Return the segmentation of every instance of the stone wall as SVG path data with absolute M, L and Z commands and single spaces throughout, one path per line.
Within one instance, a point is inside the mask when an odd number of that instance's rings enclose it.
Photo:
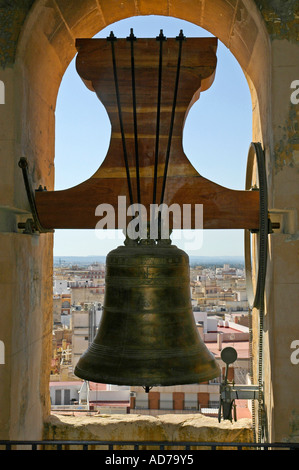
M 240 442 L 249 443 L 253 442 L 253 434 L 250 420 L 242 419 L 235 423 L 228 421 L 218 423 L 218 419 L 206 417 L 202 415 L 176 415 L 171 414 L 154 417 L 141 415 L 101 415 L 90 417 L 52 416 L 45 422 L 43 438 L 48 440 L 113 441 L 140 441 L 215 442 L 229 443 L 234 442 Z M 123 446 L 119 448 L 125 450 Z

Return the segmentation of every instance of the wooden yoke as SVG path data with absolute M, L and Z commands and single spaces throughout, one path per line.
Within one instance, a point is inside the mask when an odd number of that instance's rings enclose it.
M 47 229 L 93 229 L 100 220 L 95 211 L 100 204 L 111 204 L 115 211 L 115 228 L 120 228 L 118 209 L 119 196 L 126 196 L 126 206 L 139 202 L 145 206 L 149 214 L 150 204 L 163 202 L 169 206 L 176 203 L 183 209 L 184 204 L 191 205 L 191 228 L 195 228 L 195 204 L 203 204 L 203 229 L 259 229 L 259 192 L 230 190 L 204 178 L 193 167 L 183 151 L 182 138 L 184 123 L 189 110 L 200 94 L 211 86 L 215 75 L 217 60 L 217 38 L 185 38 L 181 35 L 176 38 L 166 39 L 162 33 L 155 39 L 136 39 L 131 30 L 131 37 L 116 40 L 113 34 L 108 39 L 78 39 L 76 45 L 78 52 L 76 65 L 78 73 L 88 88 L 96 93 L 108 112 L 112 128 L 110 147 L 103 163 L 91 178 L 72 188 L 60 191 L 35 191 L 36 208 L 41 225 Z

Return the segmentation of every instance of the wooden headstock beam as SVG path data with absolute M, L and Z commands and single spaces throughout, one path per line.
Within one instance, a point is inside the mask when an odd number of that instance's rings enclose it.
M 129 207 L 130 201 L 124 157 L 123 137 L 124 135 L 134 202 L 137 202 L 136 169 L 136 148 L 132 82 L 132 67 L 131 42 L 126 39 L 118 39 L 114 43 L 119 91 L 119 104 L 117 98 L 111 51 L 111 41 L 103 39 L 79 39 L 76 43 L 78 53 L 76 65 L 78 73 L 88 88 L 94 91 L 105 107 L 110 118 L 112 129 L 110 146 L 104 161 L 98 170 L 86 181 L 72 188 L 60 191 L 35 191 L 36 206 L 41 225 L 48 229 L 94 229 L 100 218 L 94 213 L 100 204 L 110 204 L 115 209 L 115 228 L 123 228 L 118 226 L 118 196 L 125 196 Z M 196 204 L 203 204 L 203 229 L 259 229 L 259 191 L 236 191 L 221 186 L 199 175 L 183 152 L 182 136 L 185 119 L 192 104 L 198 99 L 200 94 L 211 86 L 215 75 L 217 60 L 217 38 L 188 38 L 182 45 L 179 81 L 172 134 L 167 180 L 164 199 L 165 204 L 191 205 L 192 228 L 196 228 L 194 210 Z M 149 212 L 153 194 L 153 181 L 155 157 L 155 145 L 157 133 L 157 102 L 159 67 L 159 51 L 160 43 L 155 39 L 137 39 L 134 43 L 136 117 L 138 129 L 139 176 L 140 180 L 141 202 Z M 157 178 L 157 195 L 161 194 L 173 105 L 173 98 L 178 58 L 178 39 L 172 38 L 163 42 L 163 58 L 159 136 L 159 160 Z M 124 134 L 122 134 L 119 111 L 120 103 Z

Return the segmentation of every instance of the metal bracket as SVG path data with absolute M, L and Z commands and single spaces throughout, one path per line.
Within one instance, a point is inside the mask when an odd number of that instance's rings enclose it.
M 226 383 L 228 384 L 220 384 L 220 397 L 219 420 L 220 423 L 221 419 L 221 415 L 224 420 L 228 420 L 232 421 L 234 416 L 234 421 L 237 421 L 235 400 L 239 399 L 246 400 L 258 400 L 260 396 L 260 391 L 258 385 L 238 385 L 232 384 Z
M 34 221 L 33 219 L 27 219 L 25 223 L 18 223 L 18 228 L 23 230 L 23 233 L 26 234 L 32 234 L 36 233 L 36 231 Z
M 221 358 L 226 364 L 226 372 L 224 381 L 220 384 L 220 403 L 218 415 L 218 421 L 220 422 L 222 417 L 224 420 L 237 421 L 235 400 L 240 399 L 248 400 L 252 400 L 259 399 L 261 391 L 259 385 L 237 385 L 233 383 L 229 383 L 227 379 L 228 375 L 229 365 L 235 362 L 237 358 L 237 353 L 235 349 L 231 347 L 227 347 L 222 350 L 221 354 Z
M 292 208 L 288 209 L 278 209 L 272 208 L 274 209 L 269 210 L 270 222 L 270 227 L 271 233 L 280 233 L 290 235 L 294 235 L 297 230 L 297 210 Z
M 26 158 L 21 157 L 18 166 L 22 169 L 23 177 L 24 182 L 29 204 L 33 219 L 29 219 L 24 223 L 19 223 L 18 226 L 19 229 L 22 229 L 24 234 L 33 234 L 37 232 L 42 233 L 52 233 L 55 231 L 51 229 L 46 229 L 42 227 L 41 223 L 40 223 L 36 207 L 33 189 L 29 178 L 28 171 L 28 163 Z M 38 190 L 46 190 L 46 188 L 42 189 L 41 185 Z

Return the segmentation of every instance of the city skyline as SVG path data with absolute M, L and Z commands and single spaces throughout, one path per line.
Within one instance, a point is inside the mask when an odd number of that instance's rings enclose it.
M 219 41 L 217 56 L 218 60 L 215 80 L 211 88 L 203 93 L 190 110 L 184 129 L 184 150 L 192 165 L 206 178 L 230 189 L 244 189 L 247 154 L 252 136 L 250 91 L 245 77 L 241 68 L 229 50 Z M 105 156 L 109 146 L 111 130 L 106 111 L 94 93 L 87 89 L 76 72 L 74 59 L 65 73 L 58 95 L 56 113 L 55 182 L 55 190 L 65 189 L 76 185 L 88 179 L 99 167 Z M 207 230 L 194 232 L 187 231 L 174 233 L 173 242 L 192 256 L 243 256 L 243 230 Z M 119 232 L 105 230 L 105 238 L 94 230 L 56 230 L 54 238 L 54 256 L 98 256 L 105 255 L 123 242 L 123 235 Z M 100 32 L 96 37 L 107 37 L 112 30 L 117 37 L 126 37 L 132 27 L 137 37 L 156 37 L 162 28 L 166 37 L 175 37 L 182 28 L 186 37 L 212 36 L 210 33 L 188 22 L 168 17 L 134 17 L 111 25 Z M 197 244 L 193 241 L 198 241 L 199 250 L 194 248 Z M 192 249 L 186 249 L 191 242 Z

